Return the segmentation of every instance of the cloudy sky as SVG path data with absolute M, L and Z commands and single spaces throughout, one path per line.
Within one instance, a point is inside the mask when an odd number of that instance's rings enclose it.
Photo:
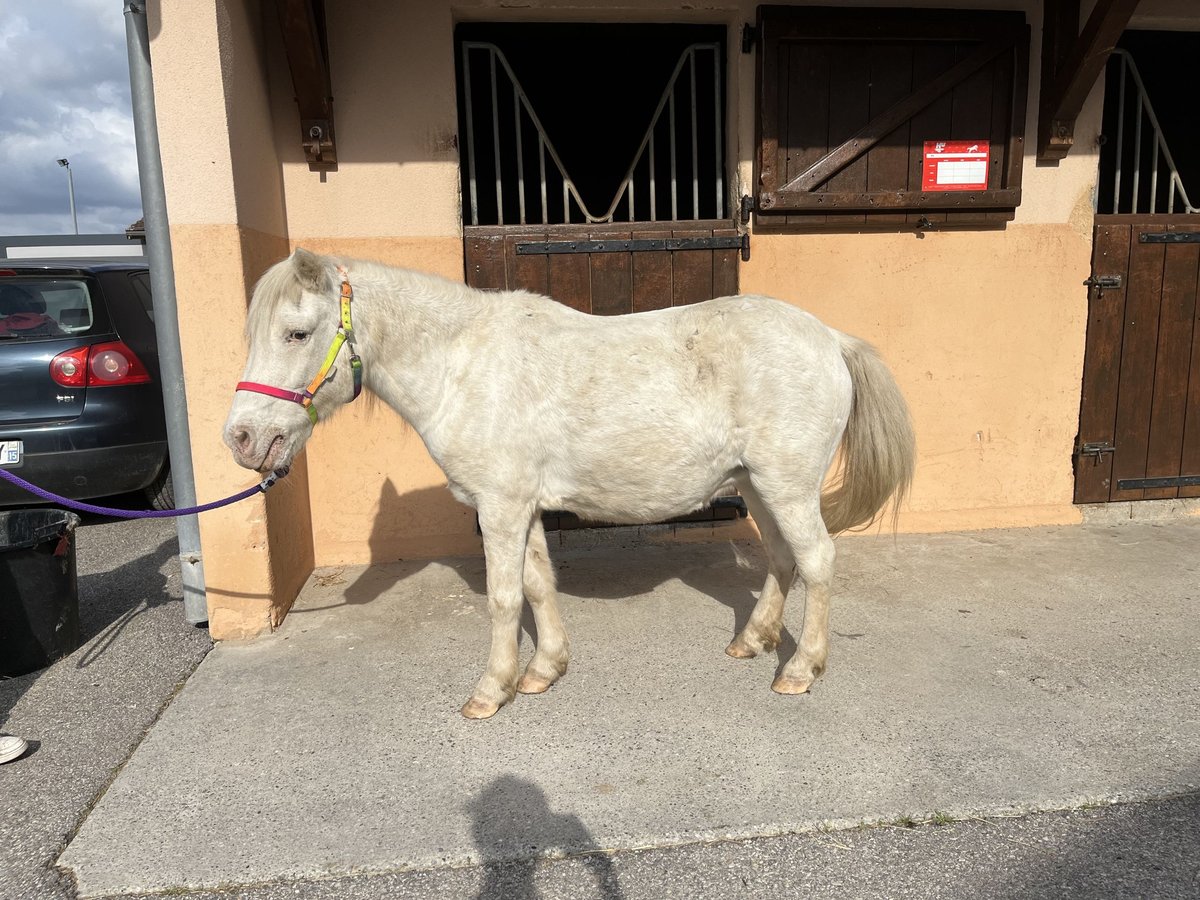
M 70 159 L 80 233 L 118 233 L 141 217 L 126 51 L 122 0 L 0 0 L 0 235 L 69 233 L 72 229 L 66 171 L 55 163 L 58 158 Z

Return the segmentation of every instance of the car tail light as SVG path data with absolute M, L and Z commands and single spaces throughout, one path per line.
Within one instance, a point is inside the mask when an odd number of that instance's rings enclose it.
M 151 379 L 147 370 L 130 348 L 122 342 L 111 342 L 76 348 L 59 354 L 51 362 L 50 371 L 53 381 L 65 387 L 98 387 L 148 383 Z
M 53 380 L 58 384 L 65 387 L 84 387 L 86 383 L 89 347 L 85 346 L 63 352 L 54 357 L 50 365 L 50 373 Z

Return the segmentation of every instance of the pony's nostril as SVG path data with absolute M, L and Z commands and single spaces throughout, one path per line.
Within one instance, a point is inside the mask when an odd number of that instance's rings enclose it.
M 244 455 L 252 448 L 253 440 L 249 431 L 243 428 L 231 430 L 229 435 L 231 444 L 235 450 Z

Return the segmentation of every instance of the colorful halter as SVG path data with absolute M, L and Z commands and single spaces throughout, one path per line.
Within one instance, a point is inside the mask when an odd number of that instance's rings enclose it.
M 351 309 L 353 293 L 345 267 L 338 265 L 337 270 L 341 278 L 340 312 L 340 325 L 320 369 L 303 392 L 291 391 L 255 382 L 239 382 L 234 391 L 256 392 L 303 405 L 313 425 L 319 420 L 313 402 L 314 394 L 336 373 L 333 365 L 343 345 L 348 345 L 350 353 L 350 364 L 353 380 L 353 400 L 361 394 L 362 380 L 362 361 L 355 351 Z

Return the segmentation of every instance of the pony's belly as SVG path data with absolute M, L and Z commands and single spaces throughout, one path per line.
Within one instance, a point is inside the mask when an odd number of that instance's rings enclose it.
M 672 504 L 662 503 L 654 504 L 636 501 L 619 504 L 569 500 L 562 505 L 550 507 L 554 511 L 570 512 L 586 521 L 626 525 L 651 524 L 694 512 L 702 508 L 709 498 L 703 500 Z
M 732 470 L 714 470 L 696 478 L 696 472 L 690 478 L 644 477 L 589 482 L 590 488 L 577 484 L 546 492 L 539 505 L 544 509 L 571 512 L 583 519 L 621 524 L 641 524 L 657 522 L 694 512 L 704 507 L 719 490 L 728 484 L 733 474 Z

